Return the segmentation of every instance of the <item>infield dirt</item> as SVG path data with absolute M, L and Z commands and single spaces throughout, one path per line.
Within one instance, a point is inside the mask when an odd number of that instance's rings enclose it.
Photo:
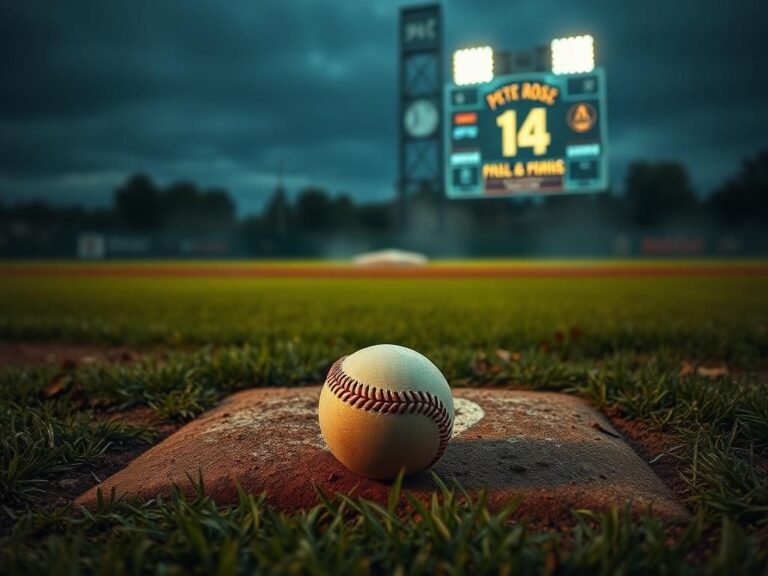
M 0 266 L 0 275 L 31 276 L 124 277 L 157 277 L 278 278 L 545 278 L 673 277 L 711 276 L 722 277 L 768 275 L 768 265 L 762 261 L 733 263 L 694 261 L 682 263 L 657 261 L 639 262 L 608 261 L 575 263 L 546 262 L 526 263 L 487 263 L 477 262 L 440 264 L 421 266 L 356 266 L 345 264 L 260 263 L 240 264 L 154 264 L 150 263 L 132 264 L 78 264 L 7 264 Z

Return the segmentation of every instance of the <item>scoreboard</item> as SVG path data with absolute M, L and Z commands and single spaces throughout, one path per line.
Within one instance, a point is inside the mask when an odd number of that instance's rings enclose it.
M 601 68 L 584 74 L 558 75 L 547 73 L 531 73 L 496 77 L 489 83 L 469 86 L 447 85 L 445 90 L 446 190 L 448 198 L 475 198 L 603 191 L 607 188 L 607 124 L 605 100 L 605 74 Z

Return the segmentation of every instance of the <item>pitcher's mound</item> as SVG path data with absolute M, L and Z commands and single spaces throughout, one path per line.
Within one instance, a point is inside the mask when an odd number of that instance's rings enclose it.
M 573 508 L 604 509 L 612 505 L 630 505 L 635 512 L 651 512 L 671 519 L 684 517 L 688 514 L 660 480 L 601 415 L 581 399 L 564 394 L 482 389 L 455 389 L 456 423 L 452 441 L 433 471 L 450 485 L 455 478 L 470 494 L 485 489 L 494 508 L 505 504 L 518 495 L 523 497 L 519 512 L 543 521 L 554 521 Z M 80 504 L 93 505 L 97 489 L 146 500 L 170 493 L 172 483 L 191 491 L 190 477 L 196 480 L 201 473 L 207 493 L 219 503 L 236 503 L 238 483 L 249 492 L 265 492 L 271 504 L 288 510 L 317 504 L 316 485 L 329 495 L 340 491 L 385 503 L 391 483 L 370 480 L 348 471 L 327 451 L 318 426 L 317 409 L 320 387 L 255 389 L 235 394 L 139 457 L 122 470 L 78 498 Z M 406 478 L 403 491 L 422 498 L 430 498 L 435 486 L 429 471 Z

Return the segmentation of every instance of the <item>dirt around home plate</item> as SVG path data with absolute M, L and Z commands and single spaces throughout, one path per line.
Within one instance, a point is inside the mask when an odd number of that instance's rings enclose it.
M 516 516 L 526 516 L 541 524 L 559 524 L 576 508 L 604 509 L 612 505 L 628 505 L 636 512 L 648 511 L 672 520 L 687 518 L 687 511 L 642 458 L 637 455 L 608 420 L 579 398 L 563 394 L 490 389 L 456 389 L 456 432 L 442 459 L 434 466 L 434 472 L 449 483 L 455 479 L 472 494 L 486 489 L 491 506 L 498 508 L 520 495 L 523 499 Z M 143 500 L 170 493 L 172 483 L 191 491 L 190 479 L 202 475 L 208 494 L 222 504 L 235 502 L 237 484 L 252 492 L 265 492 L 270 503 L 287 511 L 317 504 L 316 486 L 328 494 L 339 492 L 361 496 L 383 503 L 387 500 L 391 483 L 366 479 L 347 470 L 328 452 L 319 430 L 316 411 L 320 387 L 247 390 L 234 395 L 135 459 L 128 466 L 78 497 L 77 504 L 93 505 L 97 489 Z M 407 477 L 403 489 L 417 498 L 429 499 L 435 487 L 431 474 L 426 472 Z
M 0 341 L 0 367 L 13 366 L 42 365 L 57 365 L 63 367 L 74 367 L 85 364 L 100 363 L 123 364 L 133 362 L 141 358 L 145 353 L 125 346 L 110 346 L 94 344 L 77 344 L 58 342 L 22 342 Z

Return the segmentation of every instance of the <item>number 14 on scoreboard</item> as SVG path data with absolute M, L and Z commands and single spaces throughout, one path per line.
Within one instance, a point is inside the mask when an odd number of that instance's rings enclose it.
M 538 107 L 530 110 L 519 130 L 517 130 L 517 112 L 513 110 L 508 110 L 499 115 L 496 120 L 496 124 L 501 128 L 502 152 L 503 157 L 516 157 L 518 148 L 531 147 L 535 156 L 545 155 L 551 142 L 551 136 L 546 130 L 547 119 L 546 108 Z

